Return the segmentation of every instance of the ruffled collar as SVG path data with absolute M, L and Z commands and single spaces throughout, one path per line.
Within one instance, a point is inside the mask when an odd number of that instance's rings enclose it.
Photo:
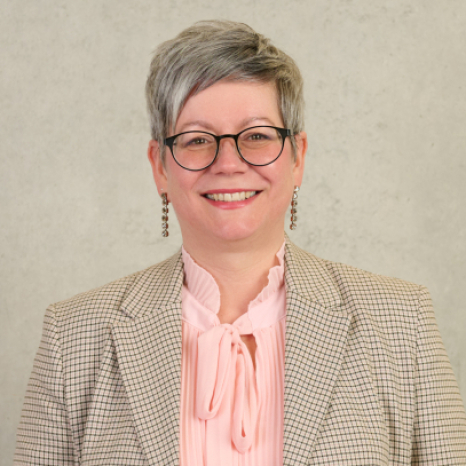
M 182 300 L 190 305 L 183 305 L 183 318 L 202 330 L 207 330 L 213 326 L 220 325 L 217 315 L 220 308 L 220 290 L 212 275 L 194 261 L 187 251 L 182 246 L 182 258 L 184 266 L 185 282 L 183 289 Z M 256 297 L 249 303 L 247 312 L 236 320 L 232 325 L 238 328 L 241 334 L 249 334 L 257 328 L 268 327 L 284 316 L 285 310 L 272 304 L 278 299 L 279 291 L 283 289 L 284 283 L 284 266 L 285 240 L 276 255 L 279 264 L 270 269 L 268 275 L 268 283 Z

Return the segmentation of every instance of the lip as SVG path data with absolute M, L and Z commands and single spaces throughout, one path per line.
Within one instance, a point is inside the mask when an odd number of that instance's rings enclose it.
M 210 190 L 203 193 L 202 192 L 202 196 L 211 206 L 225 210 L 229 210 L 241 208 L 245 207 L 254 202 L 261 193 L 261 191 L 259 190 L 243 188 L 236 188 L 232 189 L 220 189 Z M 231 193 L 242 192 L 245 191 L 256 191 L 255 195 L 249 198 L 244 200 L 224 202 L 225 201 L 215 201 L 206 197 L 207 194 L 218 194 Z

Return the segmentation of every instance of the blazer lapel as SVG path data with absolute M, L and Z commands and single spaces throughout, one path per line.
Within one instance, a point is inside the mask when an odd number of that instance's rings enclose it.
M 308 465 L 317 433 L 330 401 L 333 388 L 339 373 L 342 357 L 346 344 L 349 322 L 346 312 L 342 310 L 338 290 L 325 267 L 325 263 L 296 247 L 288 239 L 286 250 L 286 267 L 285 280 L 287 291 L 287 307 L 285 349 L 284 443 L 284 466 Z
M 179 464 L 179 419 L 180 415 L 182 331 L 181 322 L 181 290 L 183 279 L 181 255 L 177 255 L 164 263 L 151 269 L 136 283 L 123 304 L 122 309 L 129 319 L 112 327 L 112 332 L 120 371 L 133 414 L 136 428 L 144 452 L 150 464 L 155 466 Z

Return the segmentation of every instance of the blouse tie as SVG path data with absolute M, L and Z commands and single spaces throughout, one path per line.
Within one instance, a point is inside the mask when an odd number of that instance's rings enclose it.
M 230 324 L 219 324 L 199 335 L 198 340 L 198 363 L 196 405 L 197 416 L 202 420 L 208 420 L 215 417 L 227 393 L 231 392 L 231 431 L 232 441 L 239 453 L 244 453 L 251 447 L 255 433 L 259 410 L 258 392 L 253 364 L 247 347 L 241 339 L 238 328 Z

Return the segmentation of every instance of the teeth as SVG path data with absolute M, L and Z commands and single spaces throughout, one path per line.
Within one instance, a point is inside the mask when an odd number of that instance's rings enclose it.
M 210 199 L 215 201 L 230 202 L 238 201 L 247 199 L 257 194 L 257 191 L 241 191 L 243 192 L 210 194 L 206 194 L 206 197 Z

